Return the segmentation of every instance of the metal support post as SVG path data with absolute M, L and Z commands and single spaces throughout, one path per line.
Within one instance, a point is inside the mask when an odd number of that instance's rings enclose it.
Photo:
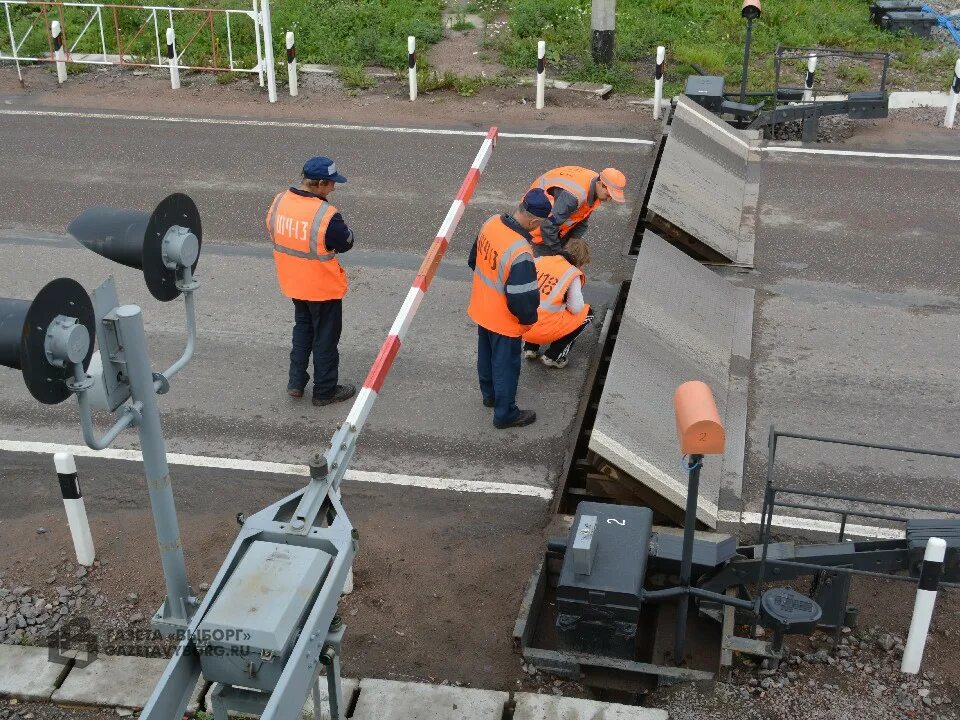
M 944 127 L 948 128 L 952 128 L 954 124 L 958 101 L 960 97 L 960 59 L 958 59 L 955 64 L 953 81 L 950 90 L 945 114 Z
M 285 39 L 286 43 L 289 92 L 291 97 L 296 97 L 298 94 L 298 82 L 297 67 L 294 32 L 288 31 Z
M 536 79 L 536 109 L 540 110 L 544 108 L 545 85 L 545 40 L 538 41 Z
M 51 33 L 54 45 L 54 54 L 56 62 L 56 68 L 59 84 L 63 84 L 67 78 L 67 73 L 65 61 L 65 52 L 63 46 L 63 35 L 61 25 L 59 21 L 54 20 L 51 24 Z
M 810 102 L 813 98 L 813 87 L 818 60 L 817 55 L 812 55 L 808 58 L 807 71 L 805 81 L 803 97 L 804 102 Z
M 655 79 L 653 105 L 653 119 L 659 119 L 661 114 L 661 109 L 663 94 L 665 53 L 665 46 L 658 46 L 656 52 L 656 60 L 654 78 Z
M 416 38 L 413 36 L 408 36 L 408 71 L 409 93 L 409 98 L 411 102 L 416 101 L 418 92 L 417 70 L 416 47 Z
M 168 27 L 166 31 L 167 55 L 170 73 L 171 87 L 175 90 L 180 88 L 180 80 L 178 63 L 178 59 L 175 46 L 175 32 L 173 27 Z
M 275 63 L 273 44 L 271 14 L 269 0 L 261 0 L 261 20 L 264 42 L 264 54 L 266 65 L 268 96 L 269 102 L 273 103 L 277 102 Z
M 341 720 L 345 715 L 346 708 L 343 701 L 341 677 L 340 642 L 343 633 L 332 633 L 328 638 L 328 642 L 321 655 L 321 662 L 326 668 L 326 675 L 328 692 L 329 716 L 331 720 Z M 315 718 L 320 718 L 319 688 L 317 683 L 314 683 L 314 698 Z M 338 622 L 339 618 L 335 618 L 334 623 Z
M 919 672 L 934 608 L 945 557 L 946 543 L 944 539 L 932 537 L 927 540 L 917 591 L 913 613 L 902 659 L 901 672 L 915 675 Z
M 743 66 L 739 99 L 740 104 L 745 102 L 748 77 L 750 52 L 752 39 L 752 32 L 753 18 L 748 16 L 744 52 Z
M 145 471 L 157 535 L 166 588 L 166 601 L 154 619 L 161 630 L 172 630 L 176 627 L 185 627 L 192 613 L 193 603 L 187 583 L 184 557 L 166 455 L 154 385 L 154 374 L 151 368 L 141 309 L 133 304 L 116 308 L 118 332 L 122 345 L 133 399 L 139 404 L 138 430 Z
M 680 665 L 684 662 L 685 648 L 685 639 L 688 611 L 690 599 L 689 591 L 691 584 L 693 547 L 696 528 L 696 521 L 697 501 L 699 494 L 699 481 L 703 455 L 690 455 L 686 468 L 688 472 L 688 482 L 683 545 L 680 575 L 680 583 L 683 593 L 678 599 L 674 652 L 674 658 L 675 664 Z
M 54 454 L 54 461 L 63 499 L 65 511 L 75 550 L 76 557 L 79 564 L 89 567 L 93 564 L 95 557 L 94 545 L 78 477 L 74 456 L 66 452 Z
M 11 45 L 11 52 L 15 62 L 19 82 L 22 86 L 24 85 L 16 41 L 13 30 L 13 26 L 11 20 L 8 3 L 4 3 L 4 8 L 6 21 L 8 28 L 8 32 Z
M 616 0 L 592 0 L 591 25 L 591 55 L 594 63 L 608 66 L 613 64 L 614 58 L 616 10 Z

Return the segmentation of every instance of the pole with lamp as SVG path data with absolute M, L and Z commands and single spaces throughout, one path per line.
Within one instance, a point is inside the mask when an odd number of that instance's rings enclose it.
M 723 455 L 725 448 L 725 431 L 710 387 L 702 381 L 686 381 L 675 390 L 674 403 L 676 426 L 681 452 L 685 455 L 682 465 L 688 476 L 688 480 L 680 576 L 680 587 L 684 590 L 678 599 L 674 648 L 674 658 L 677 665 L 684 664 L 686 630 L 692 580 L 693 558 L 699 491 L 700 473 L 705 455 Z
M 747 27 L 745 41 L 743 67 L 740 90 L 739 100 L 740 104 L 745 102 L 748 77 L 748 72 L 750 52 L 752 37 L 752 29 L 753 21 L 761 16 L 761 5 L 760 0 L 743 0 L 741 11 L 741 16 L 747 20 Z

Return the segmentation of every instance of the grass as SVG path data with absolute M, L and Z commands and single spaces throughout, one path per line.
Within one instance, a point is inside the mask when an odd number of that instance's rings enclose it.
M 356 66 L 341 66 L 338 70 L 338 74 L 339 78 L 345 87 L 349 89 L 368 89 L 372 87 L 376 84 L 374 78 L 368 74 L 362 66 L 358 65 Z
M 509 32 L 496 43 L 503 63 L 516 70 L 528 70 L 536 65 L 536 40 L 547 40 L 548 60 L 556 72 L 571 79 L 590 79 L 611 83 L 620 90 L 651 92 L 654 55 L 657 44 L 667 46 L 665 92 L 677 94 L 696 65 L 706 73 L 725 75 L 730 86 L 740 84 L 745 23 L 740 14 L 740 3 L 729 0 L 618 0 L 616 62 L 612 68 L 594 68 L 589 60 L 590 0 L 510 0 L 479 0 L 490 13 L 490 2 L 499 3 L 495 9 L 509 18 Z M 766 4 L 762 18 L 755 22 L 749 84 L 752 89 L 770 89 L 774 79 L 773 55 L 778 44 L 789 47 L 828 47 L 852 50 L 889 51 L 894 53 L 893 78 L 912 75 L 927 88 L 946 88 L 957 49 L 936 52 L 939 43 L 908 36 L 894 36 L 869 23 L 869 0 L 845 0 L 836 3 L 819 0 L 780 0 Z M 862 64 L 838 73 L 854 89 L 871 85 L 878 76 Z
M 285 64 L 284 36 L 289 29 L 295 32 L 298 59 L 302 63 L 334 64 L 344 66 L 380 65 L 396 69 L 407 66 L 407 35 L 416 35 L 421 51 L 443 37 L 442 18 L 443 0 L 274 0 L 271 4 L 274 48 L 278 68 Z M 215 14 L 212 31 L 205 12 L 176 14 L 174 26 L 180 45 L 196 34 L 183 57 L 186 65 L 212 65 L 215 40 L 220 67 L 226 65 L 228 41 L 224 14 Z M 236 66 L 251 68 L 256 64 L 256 40 L 252 21 L 235 13 L 231 18 L 230 39 Z M 157 44 L 152 21 L 123 53 L 154 62 L 157 58 Z M 129 42 L 149 17 L 149 13 L 136 9 L 117 10 L 117 20 L 124 42 Z M 80 8 L 64 7 L 64 29 L 69 47 L 91 16 Z M 10 9 L 15 34 L 19 39 L 37 19 L 37 7 L 11 5 Z M 181 7 L 209 7 L 251 10 L 251 3 L 240 0 L 171 0 L 170 4 Z M 21 50 L 22 55 L 44 56 L 50 52 L 40 19 Z M 94 22 L 75 49 L 77 53 L 101 53 L 100 37 Z M 118 54 L 116 36 L 110 30 L 113 24 L 112 12 L 104 12 L 105 37 L 108 54 Z M 0 49 L 9 53 L 9 40 L 4 32 L 0 38 Z M 162 37 L 166 23 L 161 19 L 160 32 Z M 165 56 L 165 44 L 161 36 L 161 53 Z
M 467 19 L 464 11 L 460 10 L 454 15 L 453 22 L 451 25 L 451 29 L 455 31 L 466 31 L 474 29 L 475 25 Z
M 744 25 L 737 0 L 618 0 L 616 60 L 612 67 L 593 65 L 589 56 L 591 0 L 469 0 L 454 16 L 453 30 L 469 30 L 466 12 L 478 14 L 487 22 L 506 17 L 508 25 L 501 33 L 484 34 L 483 47 L 492 50 L 503 64 L 516 72 L 529 72 L 536 64 L 536 40 L 546 39 L 549 73 L 558 78 L 610 83 L 619 91 L 651 93 L 654 50 L 659 43 L 667 46 L 666 94 L 680 93 L 687 76 L 697 71 L 725 75 L 730 88 L 740 84 Z M 274 47 L 278 69 L 285 65 L 283 37 L 287 30 L 295 31 L 299 62 L 340 65 L 344 83 L 354 89 L 370 86 L 362 66 L 379 65 L 401 71 L 407 66 L 406 36 L 416 35 L 422 63 L 427 47 L 441 39 L 444 0 L 272 0 Z M 869 0 L 779 0 L 768 3 L 755 27 L 749 87 L 770 90 L 774 77 L 773 54 L 777 45 L 890 51 L 894 56 L 890 75 L 895 87 L 946 89 L 958 49 L 908 36 L 894 36 L 869 23 Z M 186 65 L 211 65 L 213 44 L 217 49 L 219 65 L 226 65 L 227 32 L 223 15 L 215 15 L 212 29 L 201 11 L 176 17 L 175 26 L 179 44 L 196 35 L 183 57 Z M 837 81 L 850 91 L 874 85 L 877 69 L 850 62 L 830 69 L 822 62 L 817 82 Z M 232 15 L 230 39 L 237 67 L 251 68 L 257 63 L 253 23 L 243 15 Z M 421 90 L 452 88 L 465 97 L 477 92 L 480 82 L 451 73 L 439 75 L 424 67 Z M 152 25 L 148 24 L 125 53 L 155 63 L 157 50 Z M 117 10 L 117 19 L 123 38 L 132 38 L 148 16 L 142 9 Z M 36 17 L 35 8 L 13 5 L 10 9 L 16 36 L 21 38 Z M 64 7 L 68 46 L 90 16 L 77 7 Z M 245 0 L 171 0 L 175 6 L 251 8 Z M 38 25 L 27 39 L 23 54 L 47 55 L 47 38 Z M 75 52 L 100 53 L 100 40 L 95 23 L 77 46 Z M 116 37 L 106 32 L 107 53 L 118 53 Z M 791 82 L 803 73 L 802 63 L 789 68 Z M 9 39 L 2 35 L 0 49 L 9 52 Z M 107 27 L 114 25 L 109 11 L 103 21 Z

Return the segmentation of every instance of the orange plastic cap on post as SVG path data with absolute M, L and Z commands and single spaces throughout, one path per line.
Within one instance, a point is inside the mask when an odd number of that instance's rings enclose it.
M 723 453 L 725 446 L 725 432 L 710 387 L 701 381 L 688 381 L 678 387 L 674 396 L 674 406 L 677 430 L 681 452 L 686 455 L 714 455 Z

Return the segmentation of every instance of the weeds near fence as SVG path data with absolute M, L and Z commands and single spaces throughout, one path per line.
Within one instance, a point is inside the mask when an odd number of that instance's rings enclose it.
M 527 71 L 536 65 L 536 40 L 547 40 L 548 64 L 561 78 L 612 83 L 618 90 L 651 92 L 653 60 L 657 44 L 667 46 L 666 94 L 681 93 L 686 76 L 696 73 L 695 66 L 709 74 L 725 75 L 731 87 L 740 82 L 745 26 L 738 3 L 713 0 L 617 0 L 616 62 L 612 68 L 594 67 L 589 58 L 591 0 L 474 0 L 465 8 L 489 18 L 507 17 L 509 29 L 488 43 L 499 52 L 502 63 L 517 71 Z M 891 77 L 894 85 L 905 83 L 921 87 L 944 88 L 948 83 L 956 53 L 935 40 L 925 41 L 910 35 L 892 35 L 870 23 L 868 2 L 824 2 L 820 0 L 782 0 L 764 5 L 764 14 L 754 27 L 750 88 L 769 89 L 774 81 L 773 53 L 778 45 L 797 47 L 830 47 L 854 50 L 889 51 L 894 53 Z M 863 69 L 850 68 L 845 79 L 851 91 L 873 85 L 876 76 Z

